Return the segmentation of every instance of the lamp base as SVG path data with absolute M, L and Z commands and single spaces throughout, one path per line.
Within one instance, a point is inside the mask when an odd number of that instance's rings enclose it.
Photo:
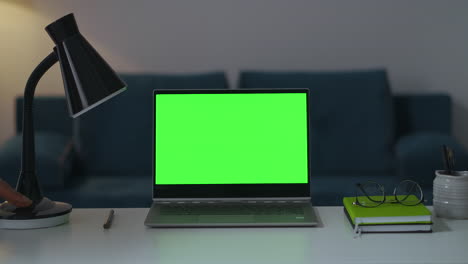
M 51 227 L 60 225 L 68 222 L 70 213 L 73 207 L 69 204 L 61 202 L 54 202 L 45 197 L 32 209 L 30 208 L 17 208 L 13 205 L 7 202 L 1 203 L 0 206 L 0 229 L 30 229 Z

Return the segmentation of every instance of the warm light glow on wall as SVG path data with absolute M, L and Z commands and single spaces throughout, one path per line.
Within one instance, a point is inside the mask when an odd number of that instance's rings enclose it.
M 0 34 L 2 37 L 0 53 L 0 145 L 9 137 L 14 134 L 14 100 L 17 95 L 22 95 L 27 79 L 34 68 L 45 56 L 51 52 L 54 45 L 43 28 L 54 19 L 45 16 L 35 11 L 33 6 L 26 1 L 10 1 L 0 0 Z M 59 68 L 56 66 L 46 74 L 39 84 L 37 90 L 37 94 L 63 94 L 63 92 Z

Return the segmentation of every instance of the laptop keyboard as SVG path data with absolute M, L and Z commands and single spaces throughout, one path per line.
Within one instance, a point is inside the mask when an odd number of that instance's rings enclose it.
M 299 215 L 303 215 L 303 205 L 299 204 L 286 203 L 284 204 L 250 204 L 246 203 L 232 204 L 226 204 L 166 204 L 160 205 L 160 214 L 163 215 L 287 215 L 294 214 Z

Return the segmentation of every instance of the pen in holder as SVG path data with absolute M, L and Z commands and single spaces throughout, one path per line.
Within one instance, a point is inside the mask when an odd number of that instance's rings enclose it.
M 447 170 L 437 170 L 435 172 L 436 176 L 434 180 L 433 188 L 433 206 L 435 214 L 439 217 L 458 219 L 468 219 L 468 171 L 456 171 L 452 170 L 449 175 Z

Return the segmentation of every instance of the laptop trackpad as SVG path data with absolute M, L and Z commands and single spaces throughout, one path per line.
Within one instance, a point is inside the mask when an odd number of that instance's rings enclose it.
M 251 215 L 199 215 L 198 218 L 199 223 L 250 223 L 255 222 L 255 217 Z

